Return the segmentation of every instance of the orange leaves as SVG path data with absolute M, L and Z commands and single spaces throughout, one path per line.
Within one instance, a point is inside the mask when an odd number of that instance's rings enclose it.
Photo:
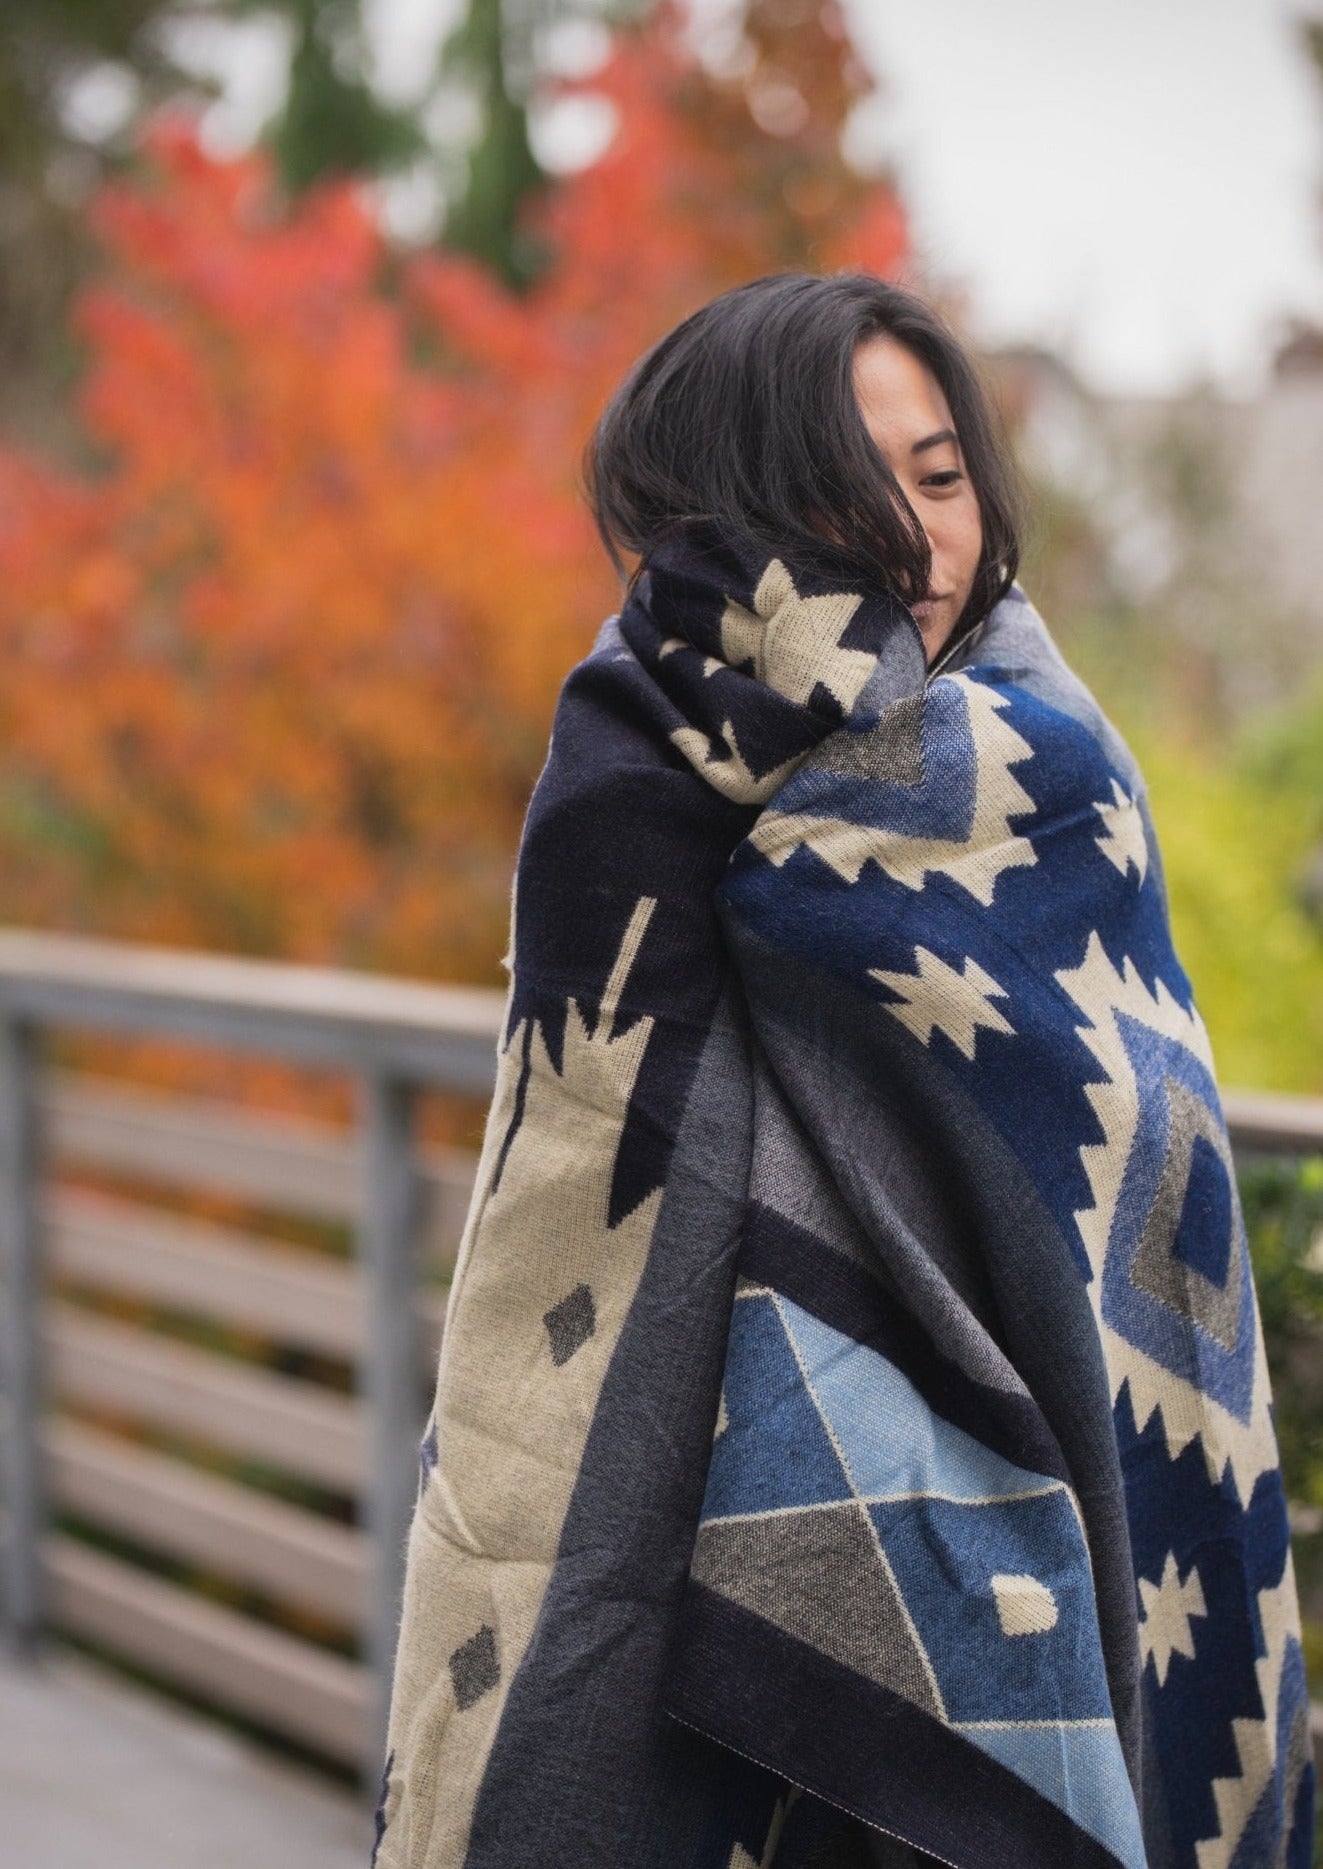
M 752 0 L 744 49 L 717 73 L 698 62 L 679 10 L 664 4 L 645 28 L 621 32 L 607 66 L 584 83 L 611 102 L 618 132 L 595 165 L 550 187 L 528 210 L 551 261 L 536 285 L 520 296 L 460 255 L 390 253 L 355 186 L 326 187 L 289 206 L 260 156 L 216 162 L 177 115 L 150 127 L 135 177 L 105 189 L 94 209 L 106 263 L 76 311 L 87 363 L 79 397 L 92 466 L 65 470 L 0 453 L 0 918 L 453 977 L 496 978 L 514 847 L 560 681 L 616 600 L 615 585 L 576 487 L 581 447 L 604 400 L 634 358 L 676 320 L 730 284 L 785 265 L 897 267 L 905 253 L 904 219 L 891 191 L 853 175 L 839 157 L 840 127 L 863 83 L 835 8 Z
M 824 271 L 860 270 L 892 278 L 902 271 L 909 252 L 907 220 L 898 200 L 888 189 L 871 190 L 854 217 L 822 242 L 819 252 Z

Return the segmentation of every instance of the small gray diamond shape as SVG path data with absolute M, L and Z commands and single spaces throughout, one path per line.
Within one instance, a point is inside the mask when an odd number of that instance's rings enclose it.
M 567 1362 L 595 1333 L 597 1322 L 594 1300 L 590 1288 L 582 1282 L 546 1313 L 543 1320 L 550 1338 L 553 1361 L 558 1367 Z
M 450 1657 L 449 1664 L 457 1705 L 460 1711 L 465 1711 L 498 1684 L 500 1673 L 494 1632 L 491 1626 L 484 1624 L 475 1635 L 458 1647 Z

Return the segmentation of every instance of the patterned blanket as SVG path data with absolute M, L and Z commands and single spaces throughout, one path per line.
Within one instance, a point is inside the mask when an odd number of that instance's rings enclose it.
M 1207 1036 L 1171 942 L 1159 854 L 1136 764 L 1018 589 L 932 670 L 903 608 L 698 534 L 665 548 L 565 686 L 519 854 L 508 1014 L 476 1191 L 456 1272 L 413 1525 L 376 1854 L 378 1869 L 745 1869 L 934 1859 L 966 1869 L 1302 1867 L 1310 1861 L 1313 1773 L 1298 1617 L 1265 1364 L 1243 1225 Z

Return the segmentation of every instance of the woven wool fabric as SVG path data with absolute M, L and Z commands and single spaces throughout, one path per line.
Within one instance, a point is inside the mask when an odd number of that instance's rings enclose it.
M 1313 1781 L 1299 1625 L 1265 1364 L 1241 1213 L 1207 1037 L 1171 942 L 1159 853 L 1135 763 L 1018 588 L 930 671 L 912 618 L 893 598 L 851 591 L 708 534 L 666 545 L 564 689 L 517 866 L 510 1001 L 476 1191 L 456 1271 L 413 1524 L 375 1861 L 380 1869 L 733 1869 L 937 1859 L 962 1869 L 1109 1864 L 1238 1869 L 1309 1862 Z

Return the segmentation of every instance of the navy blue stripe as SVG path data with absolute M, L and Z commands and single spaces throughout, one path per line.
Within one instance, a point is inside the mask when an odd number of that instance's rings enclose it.
M 1118 1859 L 1025 1782 L 933 1717 L 719 1595 L 691 1581 L 684 1608 L 684 1637 L 666 1701 L 670 1714 L 873 1826 L 966 1869 L 1118 1869 Z

